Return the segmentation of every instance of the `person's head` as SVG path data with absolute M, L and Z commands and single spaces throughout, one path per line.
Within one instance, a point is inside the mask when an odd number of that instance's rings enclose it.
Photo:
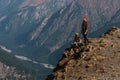
M 85 21 L 87 21 L 87 16 L 84 16 L 83 19 Z
M 75 33 L 75 37 L 79 37 L 79 33 Z

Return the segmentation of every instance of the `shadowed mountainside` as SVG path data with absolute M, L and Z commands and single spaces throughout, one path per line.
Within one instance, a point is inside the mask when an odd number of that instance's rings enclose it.
M 28 70 L 24 63 L 20 60 L 16 58 L 15 57 L 15 56 L 9 53 L 8 53 L 0 48 L 0 80 L 19 80 L 23 79 L 21 80 L 30 79 L 31 76 L 28 71 L 29 71 L 29 68 Z
M 114 80 L 119 80 L 120 76 L 120 63 L 119 65 L 120 59 L 120 29 L 118 28 L 114 27 L 107 32 L 98 38 L 94 38 L 90 39 L 91 43 L 89 45 L 85 46 L 81 45 L 82 46 L 77 46 L 77 47 L 73 45 L 69 48 L 65 49 L 65 50 L 62 57 L 59 61 L 59 62 L 51 75 L 48 76 L 46 80 L 111 80 L 116 79 Z
M 95 31 L 97 35 L 92 34 L 92 36 L 98 36 L 99 32 L 96 31 L 101 29 L 99 28 L 104 28 L 105 32 L 107 27 L 109 30 L 110 26 L 106 26 L 107 25 L 117 25 L 119 28 L 119 23 L 120 19 L 117 17 L 119 17 L 119 13 L 120 5 L 119 7 L 120 1 L 120 0 L 114 0 L 116 1 L 110 0 L 109 1 L 103 0 L 99 0 L 101 1 L 95 0 L 0 0 L 0 44 L 5 46 L 11 49 L 16 54 L 29 57 L 30 58 L 39 62 L 51 63 L 48 59 L 49 55 L 50 55 L 62 47 L 68 42 L 72 41 L 72 36 L 75 32 L 79 32 L 82 21 L 82 19 L 83 15 L 87 15 L 89 20 L 89 33 L 91 33 Z M 109 24 L 112 23 L 114 24 Z M 102 30 L 101 31 L 103 34 Z
M 23 57 L 24 59 L 17 58 L 16 56 L 11 53 L 7 52 L 1 48 L 0 49 L 0 80 L 43 80 L 47 77 L 45 76 L 51 72 L 51 69 L 48 69 L 43 66 L 43 65 L 38 63 L 37 65 L 37 61 L 35 64 L 35 61 L 33 62 L 25 60 L 24 61 L 25 57 Z

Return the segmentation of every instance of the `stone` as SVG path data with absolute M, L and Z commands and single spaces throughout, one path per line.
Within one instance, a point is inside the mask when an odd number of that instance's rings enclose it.
M 107 45 L 107 43 L 100 43 L 100 47 L 106 47 Z
M 95 57 L 97 61 L 101 61 L 105 59 L 105 57 L 103 56 L 99 56 L 99 55 Z
M 68 62 L 69 59 L 67 58 L 65 58 L 59 62 L 59 66 L 63 66 L 64 64 Z

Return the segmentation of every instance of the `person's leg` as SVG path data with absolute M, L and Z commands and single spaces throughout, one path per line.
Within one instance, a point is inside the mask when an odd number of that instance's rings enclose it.
M 83 32 L 84 44 L 86 44 L 86 36 Z
M 87 37 L 87 34 L 85 34 L 85 38 L 87 43 L 89 43 L 89 41 Z
M 84 43 L 87 44 L 89 43 L 89 41 L 87 37 L 87 34 L 83 34 L 84 39 Z

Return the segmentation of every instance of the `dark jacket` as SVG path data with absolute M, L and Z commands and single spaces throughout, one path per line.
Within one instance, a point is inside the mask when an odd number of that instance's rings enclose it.
M 83 20 L 81 32 L 83 33 L 88 32 L 88 22 Z

